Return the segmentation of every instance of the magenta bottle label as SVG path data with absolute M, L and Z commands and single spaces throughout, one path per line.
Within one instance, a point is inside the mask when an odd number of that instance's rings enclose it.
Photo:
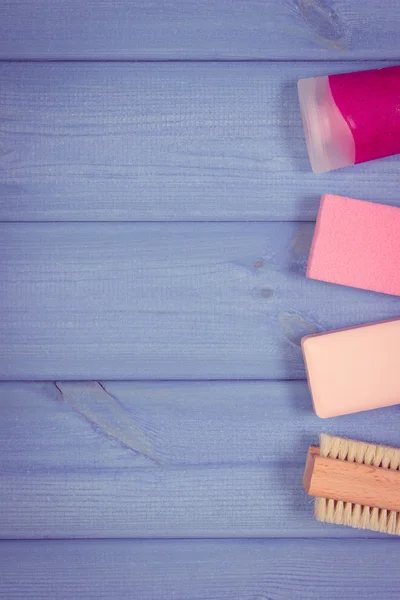
M 381 69 L 334 75 L 329 76 L 329 84 L 333 99 L 348 125 L 353 135 L 355 147 L 355 164 L 400 153 L 400 66 Z

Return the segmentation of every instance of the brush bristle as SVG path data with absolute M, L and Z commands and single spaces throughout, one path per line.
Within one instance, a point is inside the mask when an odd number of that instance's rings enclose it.
M 320 437 L 320 456 L 353 462 L 398 470 L 400 469 L 400 449 L 393 448 L 388 446 L 373 444 L 322 434 Z
M 324 498 L 315 498 L 315 515 L 317 520 L 324 522 L 381 532 L 400 536 L 400 512 L 392 511 Z M 366 443 L 322 434 L 320 438 L 320 456 L 360 463 L 388 469 L 400 470 L 400 450 L 392 447 Z

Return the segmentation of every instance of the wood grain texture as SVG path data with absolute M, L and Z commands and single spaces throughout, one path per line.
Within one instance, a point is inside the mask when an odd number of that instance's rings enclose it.
M 135 598 L 142 600 L 169 600 L 173 599 L 198 600 L 205 598 L 209 600 L 306 600 L 335 600 L 339 597 L 350 600 L 397 600 L 400 580 L 398 569 L 400 547 L 394 540 L 348 540 L 339 544 L 333 540 L 203 541 L 125 541 L 104 540 L 100 541 L 21 542 L 0 542 L 0 558 L 3 572 L 0 581 L 0 592 L 3 598 L 12 599 L 41 600 L 50 597 L 56 600 L 82 599 L 108 600 L 111 596 L 123 600 Z
M 0 385 L 0 455 L 2 459 L 0 478 L 0 512 L 2 516 L 1 538 L 146 538 L 321 537 L 354 538 L 361 534 L 348 528 L 324 525 L 314 520 L 312 503 L 303 490 L 302 477 L 308 445 L 316 442 L 321 432 L 399 446 L 398 420 L 399 408 L 393 407 L 323 422 L 313 414 L 306 385 L 302 382 L 173 382 L 73 382 L 39 383 L 4 383 Z M 363 536 L 378 537 L 370 532 L 362 532 Z
M 296 83 L 298 78 L 383 65 L 382 63 L 264 63 L 126 64 L 44 63 L 0 64 L 0 221 L 172 221 L 315 220 L 321 194 L 328 192 L 400 205 L 398 184 L 399 158 L 393 157 L 317 176 L 310 171 L 297 99 Z
M 345 0 L 287 0 L 283 3 L 272 0 L 250 0 L 244 3 L 237 0 L 174 0 L 170 2 L 141 0 L 116 0 L 112 1 L 94 0 L 83 3 L 76 0 L 61 2 L 38 0 L 33 4 L 28 0 L 3 0 L 0 9 L 0 59 L 150 59 L 154 60 L 187 59 L 299 59 L 398 58 L 397 42 L 400 19 L 399 4 L 394 0 L 349 3 Z
M 162 224 L 102 223 L 4 224 L 0 225 L 0 282 L 0 309 L 4 317 L 0 323 L 0 378 L 6 379 L 304 379 L 304 370 L 299 341 L 304 334 L 398 316 L 399 302 L 396 298 L 304 279 L 304 271 L 313 230 L 313 224 L 278 223 Z
M 351 4 L 345 0 L 169 0 L 92 0 L 88 1 L 4 0 L 0 5 L 0 222 L 0 379 L 39 381 L 0 382 L 0 597 L 8 600 L 79 599 L 196 600 L 398 600 L 399 546 L 376 533 L 359 531 L 317 523 L 301 482 L 307 448 L 322 432 L 399 446 L 398 406 L 321 422 L 313 412 L 304 378 L 299 342 L 305 334 L 399 315 L 398 299 L 304 280 L 305 267 L 313 229 L 313 221 L 323 191 L 399 205 L 398 156 L 315 177 L 309 166 L 297 103 L 297 78 L 384 65 L 398 58 L 399 5 L 395 0 Z M 248 381 L 209 381 L 230 378 Z

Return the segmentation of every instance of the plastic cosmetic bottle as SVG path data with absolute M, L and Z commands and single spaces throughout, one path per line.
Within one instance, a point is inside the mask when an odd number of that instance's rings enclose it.
M 300 105 L 309 156 L 313 172 L 319 173 L 400 153 L 400 66 L 319 77 L 298 80 L 298 89 Z

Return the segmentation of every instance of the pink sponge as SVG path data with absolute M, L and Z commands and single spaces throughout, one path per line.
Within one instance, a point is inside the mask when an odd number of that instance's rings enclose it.
M 307 269 L 307 277 L 328 282 L 400 296 L 400 208 L 328 194 L 322 197 Z

